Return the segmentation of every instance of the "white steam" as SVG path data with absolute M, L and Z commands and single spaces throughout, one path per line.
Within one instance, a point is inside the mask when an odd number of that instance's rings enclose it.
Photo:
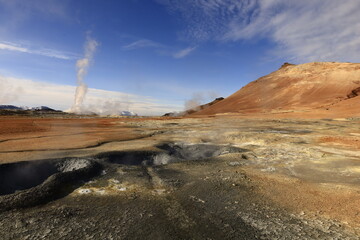
M 24 92 L 22 87 L 20 86 L 15 86 L 8 81 L 5 77 L 0 76 L 0 104 L 8 104 L 18 100 L 19 96 Z
M 86 105 L 82 107 L 82 113 L 95 113 L 102 116 L 113 115 L 121 115 L 122 110 L 123 111 L 129 111 L 129 107 L 131 104 L 129 101 L 125 102 L 124 98 L 122 96 L 121 100 L 109 99 L 99 99 L 91 97 L 87 98 L 87 102 L 89 99 L 91 103 Z
M 76 62 L 77 76 L 77 86 L 75 94 L 75 98 L 74 103 L 71 109 L 71 112 L 80 113 L 82 112 L 82 105 L 86 95 L 88 88 L 84 81 L 84 77 L 86 76 L 88 69 L 92 61 L 93 57 L 93 56 L 98 45 L 98 43 L 93 39 L 87 36 L 87 40 L 85 44 L 84 51 L 84 58 L 80 59 Z
M 194 92 L 192 98 L 185 101 L 185 110 L 191 110 L 189 109 L 198 110 L 199 106 L 208 102 L 210 102 L 214 100 L 215 98 L 219 96 L 216 92 L 212 91 L 209 91 L 205 92 Z
M 203 96 L 201 95 L 203 94 L 194 94 L 191 99 L 186 100 L 185 103 L 185 110 L 196 109 L 202 104 L 203 104 L 204 100 Z

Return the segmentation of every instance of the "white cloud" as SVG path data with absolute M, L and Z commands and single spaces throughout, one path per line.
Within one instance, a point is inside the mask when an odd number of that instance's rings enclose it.
M 258 0 L 216 0 L 212 1 L 198 0 L 157 0 L 173 12 L 180 12 L 187 26 L 182 35 L 189 40 L 196 41 L 205 41 L 210 40 L 221 41 L 241 41 L 246 40 L 251 41 L 266 38 L 276 43 L 276 49 L 272 53 L 278 56 L 292 59 L 300 62 L 309 61 L 359 61 L 360 43 L 360 0 L 329 0 L 325 1 L 317 0 L 290 1 L 286 0 L 268 0 L 264 1 Z
M 22 52 L 28 52 L 28 49 L 21 47 L 16 46 L 8 44 L 0 43 L 0 49 L 5 50 L 15 51 Z
M 157 0 L 157 2 L 166 6 L 170 13 L 180 12 L 181 15 L 186 24 L 187 28 L 181 33 L 182 38 L 193 41 L 204 41 L 212 39 L 220 39 L 226 32 L 229 23 L 235 19 L 247 18 L 247 12 L 256 5 L 256 0 L 214 0 L 210 1 L 204 0 Z
M 74 99 L 75 86 L 55 84 L 31 80 L 0 76 L 0 104 L 12 104 L 20 106 L 36 106 L 45 105 L 56 109 L 65 110 L 69 109 L 73 103 Z M 162 103 L 158 100 L 151 97 L 137 95 L 120 92 L 89 88 L 88 93 L 84 102 L 84 109 L 102 114 L 114 114 L 125 110 L 134 112 L 143 115 L 160 115 L 169 112 L 182 110 L 181 104 L 177 105 L 166 104 Z
M 140 39 L 142 40 L 138 40 L 122 47 L 125 50 L 133 50 L 141 48 L 158 48 L 165 47 L 162 44 L 155 42 L 151 40 L 145 39 Z
M 286 0 L 273 0 L 264 4 L 260 4 L 258 14 L 248 25 L 242 26 L 235 21 L 230 24 L 229 30 L 225 37 L 228 40 L 232 40 L 249 39 L 258 36 L 264 36 L 269 38 L 278 44 L 276 51 L 277 54 L 281 54 L 299 61 L 359 61 L 360 41 L 360 18 L 359 14 L 360 8 L 360 2 L 355 0 L 346 0 L 340 2 L 336 0 L 320 1 L 306 0 L 288 3 Z
M 4 50 L 13 51 L 24 53 L 39 55 L 49 57 L 67 60 L 74 59 L 77 55 L 69 53 L 61 52 L 56 50 L 43 48 L 38 49 L 22 46 L 18 44 L 7 42 L 0 42 L 0 50 Z
M 187 48 L 176 51 L 174 47 L 167 46 L 163 44 L 150 40 L 146 39 L 142 39 L 133 42 L 122 47 L 125 50 L 134 50 L 144 48 L 153 48 L 157 50 L 156 53 L 163 56 L 170 56 L 177 59 L 185 57 L 195 50 L 198 47 L 187 47 Z
M 187 56 L 193 52 L 196 48 L 197 47 L 190 47 L 183 49 L 173 54 L 173 57 L 177 59 L 183 58 Z

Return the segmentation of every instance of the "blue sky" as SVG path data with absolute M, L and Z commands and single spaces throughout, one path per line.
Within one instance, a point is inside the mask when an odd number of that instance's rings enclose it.
M 200 103 L 206 102 L 217 96 L 228 96 L 250 82 L 279 68 L 283 62 L 301 63 L 315 61 L 345 61 L 358 62 L 360 57 L 360 1 L 356 0 L 305 0 L 301 1 L 275 0 L 260 1 L 252 0 L 127 0 L 121 1 L 79 0 L 75 1 L 37 0 L 0 0 L 0 104 L 37 105 L 46 105 L 64 110 L 72 106 L 76 83 L 76 60 L 83 58 L 86 37 L 94 39 L 98 44 L 84 81 L 89 88 L 83 105 L 93 110 L 106 107 L 134 111 L 147 115 L 161 114 L 165 112 L 182 110 L 187 100 L 195 99 Z

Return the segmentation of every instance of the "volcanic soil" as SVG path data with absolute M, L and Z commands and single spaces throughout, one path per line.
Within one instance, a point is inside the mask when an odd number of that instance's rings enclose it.
M 360 239 L 360 160 L 359 145 L 360 139 L 359 118 L 330 119 L 274 119 L 267 116 L 263 118 L 244 118 L 239 115 L 224 115 L 208 117 L 184 118 L 49 118 L 1 117 L 0 122 L 0 188 L 0 239 L 327 239 Z
M 297 65 L 285 63 L 280 69 L 258 79 L 248 84 L 230 96 L 205 108 L 197 110 L 191 115 L 238 114 L 261 118 L 265 117 L 272 118 L 311 118 L 315 119 L 324 118 L 355 117 L 360 117 L 360 113 L 358 110 L 360 106 L 360 63 L 324 62 L 313 62 Z

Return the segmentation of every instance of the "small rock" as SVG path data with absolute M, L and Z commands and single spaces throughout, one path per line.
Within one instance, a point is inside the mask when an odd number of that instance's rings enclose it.
M 92 192 L 92 190 L 90 189 L 80 189 L 78 192 L 81 194 L 88 194 Z
M 232 162 L 229 162 L 229 165 L 232 166 L 237 166 L 241 165 L 240 162 L 236 161 Z
M 120 181 L 115 179 L 110 179 L 109 181 L 116 184 L 120 183 Z
M 106 193 L 104 189 L 100 189 L 96 191 L 97 194 L 104 195 Z
M 155 189 L 154 192 L 158 194 L 164 194 L 166 191 L 166 189 Z
M 266 172 L 274 172 L 275 170 L 275 168 L 273 167 L 267 167 L 269 168 L 261 169 L 261 171 Z
M 120 191 L 126 191 L 128 189 L 125 187 L 118 187 L 117 189 Z

